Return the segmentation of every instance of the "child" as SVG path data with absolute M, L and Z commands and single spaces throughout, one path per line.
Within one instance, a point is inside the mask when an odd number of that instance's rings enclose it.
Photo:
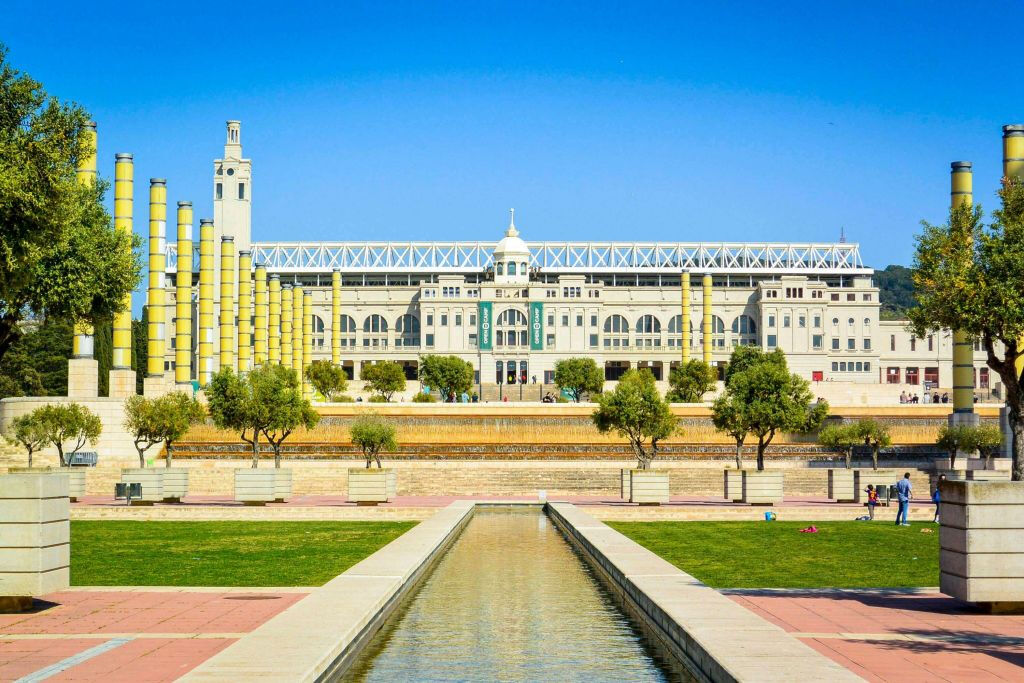
M 873 485 L 869 484 L 866 489 L 867 497 L 867 503 L 869 514 L 869 521 L 873 521 L 875 512 L 875 508 L 878 504 L 878 493 Z
M 940 488 L 941 484 L 946 478 L 945 474 L 940 474 L 935 484 L 935 487 L 932 496 L 932 500 L 935 505 L 935 509 L 933 523 L 939 524 L 940 520 L 940 509 L 941 499 Z

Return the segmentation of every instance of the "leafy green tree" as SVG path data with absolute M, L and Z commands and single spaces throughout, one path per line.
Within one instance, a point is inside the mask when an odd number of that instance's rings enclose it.
M 326 401 L 331 402 L 336 395 L 344 392 L 347 388 L 347 376 L 342 368 L 328 361 L 315 360 L 306 368 L 305 377 L 317 392 L 323 396 Z
M 852 424 L 852 429 L 858 438 L 862 443 L 870 448 L 872 457 L 873 469 L 878 470 L 878 464 L 879 452 L 881 448 L 890 446 L 892 442 L 890 433 L 888 427 L 879 421 L 872 419 L 862 419 Z
M 949 425 L 941 427 L 935 444 L 948 452 L 950 456 L 950 468 L 955 470 L 955 460 L 958 452 L 963 451 L 969 453 L 975 451 L 975 441 L 972 427 L 968 425 Z
M 64 396 L 67 389 L 67 359 L 72 353 L 72 327 L 69 321 L 51 317 L 42 320 L 23 324 L 23 334 L 11 346 L 0 362 L 0 398 L 8 396 Z
M 554 372 L 554 381 L 557 386 L 571 396 L 574 402 L 580 402 L 585 394 L 599 394 L 603 390 L 604 378 L 603 372 L 592 358 L 576 357 L 556 361 Z
M 827 448 L 844 454 L 846 470 L 852 467 L 852 458 L 854 447 L 861 442 L 860 436 L 851 424 L 830 424 L 822 428 L 818 435 L 818 442 Z
M 415 394 L 412 399 L 412 402 L 423 403 L 434 403 L 438 401 L 432 394 L 420 391 Z
M 981 424 L 975 427 L 974 442 L 974 446 L 986 460 L 986 467 L 991 466 L 991 458 L 1002 447 L 1003 437 L 1001 430 L 997 426 L 986 424 Z
M 916 305 L 916 301 L 911 269 L 900 265 L 890 265 L 883 270 L 876 270 L 873 277 L 879 289 L 880 313 L 880 318 L 884 320 L 905 320 L 909 309 Z
M 743 406 L 736 395 L 726 391 L 715 399 L 712 405 L 712 421 L 716 429 L 734 438 L 736 449 L 735 455 L 737 469 L 743 469 L 742 454 L 744 443 L 748 433 Z
M 419 373 L 419 379 L 422 384 L 438 390 L 443 401 L 449 401 L 454 397 L 469 391 L 472 385 L 474 376 L 473 366 L 468 362 L 454 355 L 445 356 L 430 354 L 420 358 Z
M 274 468 L 281 468 L 281 448 L 285 440 L 298 428 L 313 429 L 319 423 L 319 415 L 308 400 L 303 397 L 297 375 L 293 370 L 282 365 L 266 364 L 249 373 L 248 380 L 253 387 L 253 393 L 255 400 L 270 407 L 270 419 L 261 430 L 274 452 Z
M 166 449 L 165 467 L 172 467 L 174 443 L 182 438 L 193 425 L 200 423 L 204 420 L 206 413 L 205 408 L 191 393 L 183 391 L 172 391 L 154 400 L 155 434 L 165 445 Z
M 109 373 L 112 367 L 112 321 L 107 319 L 100 321 L 94 325 L 94 356 L 97 361 L 98 371 L 98 390 L 99 396 L 109 396 Z
M 394 393 L 404 391 L 406 387 L 406 380 L 403 368 L 396 362 L 385 361 L 362 367 L 361 378 L 375 395 L 380 397 L 386 402 L 391 402 Z
M 79 106 L 48 96 L 40 83 L 14 69 L 7 59 L 7 49 L 0 45 L 0 227 L 0 344 L 0 361 L 22 333 L 22 322 L 31 315 L 94 322 L 123 310 L 125 299 L 140 281 L 141 263 L 135 252 L 142 240 L 133 234 L 114 230 L 103 204 L 104 183 L 84 184 L 77 181 L 76 168 L 89 152 L 86 125 L 88 114 Z
M 376 461 L 378 468 L 382 467 L 379 453 L 383 451 L 393 451 L 397 449 L 396 432 L 395 426 L 377 414 L 369 414 L 356 419 L 349 428 L 352 443 L 360 447 L 366 460 L 366 467 L 370 469 L 372 461 Z
M 12 420 L 5 438 L 11 445 L 20 445 L 26 449 L 28 457 L 28 467 L 32 467 L 33 454 L 45 446 L 49 441 L 46 429 L 33 412 L 15 418 Z
M 87 408 L 77 403 L 53 403 L 39 407 L 32 412 L 46 436 L 48 442 L 56 448 L 61 466 L 70 466 L 70 457 L 79 451 L 87 442 L 94 445 L 102 432 L 102 423 L 99 417 Z M 65 456 L 65 442 L 74 442 L 74 444 Z
M 270 424 L 273 418 L 271 405 L 255 396 L 252 375 L 258 373 L 259 369 L 253 371 L 244 376 L 239 376 L 229 367 L 225 367 L 213 375 L 207 388 L 207 396 L 210 415 L 215 425 L 219 428 L 232 430 L 238 432 L 242 440 L 250 445 L 252 450 L 252 467 L 257 469 L 259 460 L 259 436 Z
M 657 456 L 658 442 L 670 436 L 677 428 L 678 418 L 672 414 L 668 403 L 662 399 L 656 387 L 654 377 L 649 371 L 628 370 L 620 379 L 614 391 L 598 394 L 595 398 L 598 406 L 592 415 L 592 420 L 601 433 L 612 431 L 627 438 L 638 461 L 638 469 L 648 469 L 652 460 Z
M 157 433 L 158 429 L 155 400 L 139 395 L 128 397 L 124 404 L 125 419 L 123 425 L 126 431 L 132 436 L 134 445 L 138 453 L 140 469 L 145 467 L 145 452 L 154 445 L 160 443 L 161 439 Z
M 923 232 L 918 237 L 912 273 L 918 304 L 908 311 L 914 333 L 920 336 L 939 330 L 959 330 L 978 340 L 987 357 L 987 363 L 1001 378 L 1005 389 L 1009 426 L 1012 433 L 1013 480 L 1024 480 L 1024 400 L 1021 371 L 1024 360 L 1024 266 L 1024 187 L 1020 179 L 1004 179 L 1000 191 L 1001 207 L 994 212 L 992 225 L 983 226 L 981 206 L 960 205 L 951 209 L 948 222 L 939 226 L 923 223 Z
M 717 377 L 716 369 L 700 360 L 692 359 L 685 363 L 672 368 L 669 375 L 669 381 L 670 389 L 666 397 L 669 402 L 678 403 L 697 403 L 702 401 L 704 396 L 715 388 Z
M 766 353 L 759 346 L 737 346 L 731 354 L 724 373 L 724 383 L 728 386 L 731 381 L 732 377 L 751 367 L 764 363 L 773 363 L 782 367 L 787 368 L 785 354 L 779 349 Z
M 131 367 L 136 373 L 136 393 L 141 395 L 144 391 L 144 380 L 146 376 L 148 367 L 148 325 L 149 313 L 148 306 L 143 306 L 141 317 L 137 319 L 133 319 L 131 323 L 131 348 L 130 361 Z

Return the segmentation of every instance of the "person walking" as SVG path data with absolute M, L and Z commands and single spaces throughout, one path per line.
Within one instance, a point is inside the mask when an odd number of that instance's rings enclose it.
M 907 520 L 908 519 L 909 503 L 912 496 L 912 488 L 910 480 L 910 473 L 906 472 L 903 477 L 896 485 L 898 501 L 898 510 L 895 524 L 902 526 L 910 526 Z
M 940 490 L 941 484 L 946 478 L 946 474 L 940 474 L 936 481 L 934 490 L 932 494 L 932 500 L 935 505 L 935 509 L 933 522 L 937 524 L 940 522 L 940 507 L 941 497 Z

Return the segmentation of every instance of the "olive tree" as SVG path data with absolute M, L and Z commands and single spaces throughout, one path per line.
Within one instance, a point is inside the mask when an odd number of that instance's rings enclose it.
M 613 431 L 627 438 L 638 461 L 638 469 L 648 469 L 657 455 L 658 442 L 672 435 L 677 428 L 678 418 L 672 414 L 668 403 L 659 395 L 652 373 L 645 370 L 629 370 L 620 379 L 614 391 L 598 394 L 595 398 L 598 406 L 591 416 L 595 426 L 603 433 Z
M 949 453 L 950 457 L 950 469 L 955 469 L 955 460 L 958 452 L 962 451 L 970 453 L 974 451 L 974 441 L 973 428 L 968 425 L 946 425 L 941 428 L 936 441 L 936 445 Z
M 705 394 L 713 390 L 717 379 L 716 370 L 701 360 L 693 359 L 670 369 L 669 380 L 670 389 L 666 397 L 667 401 L 679 403 L 697 403 L 702 401 Z
M 391 402 L 394 393 L 404 391 L 406 387 L 406 381 L 404 369 L 397 362 L 385 361 L 362 367 L 361 378 L 373 394 L 380 397 L 386 402 Z
M 734 439 L 736 449 L 735 453 L 737 469 L 743 469 L 742 454 L 744 443 L 748 433 L 748 427 L 745 421 L 744 412 L 740 400 L 735 394 L 725 392 L 718 396 L 712 405 L 712 422 L 717 430 L 729 435 Z
M 124 406 L 125 418 L 123 425 L 125 430 L 132 436 L 133 444 L 137 451 L 139 459 L 139 468 L 145 467 L 145 454 L 148 449 L 162 441 L 157 434 L 158 428 L 155 410 L 155 401 L 140 395 L 134 395 L 127 399 Z
M 851 424 L 830 424 L 822 428 L 818 435 L 818 441 L 822 446 L 841 453 L 845 456 L 845 468 L 850 469 L 852 465 L 852 457 L 855 446 L 860 443 L 860 437 Z
M 303 397 L 297 375 L 293 370 L 282 365 L 270 364 L 264 365 L 249 373 L 248 378 L 253 387 L 254 399 L 270 407 L 270 417 L 261 429 L 264 436 L 274 451 L 274 468 L 281 468 L 281 445 L 298 428 L 312 429 L 319 423 L 319 415 L 308 400 Z
M 1003 436 L 1001 431 L 997 426 L 986 424 L 979 424 L 975 429 L 974 440 L 975 438 L 974 446 L 986 460 L 986 468 L 990 466 L 992 456 L 997 453 L 1003 442 Z
M 328 361 L 317 360 L 312 362 L 305 368 L 305 378 L 317 392 L 323 396 L 325 401 L 331 402 L 335 396 L 344 392 L 347 387 L 347 376 L 344 369 Z
M 252 376 L 260 372 L 260 368 L 242 376 L 238 375 L 229 367 L 225 367 L 213 375 L 206 390 L 210 415 L 217 428 L 232 430 L 238 432 L 242 440 L 250 445 L 252 450 L 252 467 L 257 469 L 259 461 L 259 436 L 270 423 L 272 418 L 272 408 L 267 402 L 259 400 L 254 394 Z
M 28 458 L 28 467 L 32 467 L 33 456 L 34 452 L 41 449 L 49 442 L 47 432 L 34 412 L 17 417 L 12 420 L 4 439 L 13 445 L 20 445 L 26 449 Z
M 165 445 L 166 450 L 165 467 L 172 467 L 174 443 L 182 438 L 192 426 L 202 422 L 206 415 L 206 411 L 200 402 L 188 392 L 180 391 L 172 391 L 154 400 L 154 411 L 156 426 L 155 434 Z
M 603 372 L 598 366 L 593 358 L 576 357 L 556 361 L 554 369 L 554 383 L 563 391 L 569 394 L 576 403 L 580 402 L 585 394 L 598 394 L 603 390 L 604 378 Z
M 430 354 L 420 358 L 419 371 L 419 379 L 422 384 L 438 390 L 443 401 L 447 401 L 458 395 L 468 391 L 472 386 L 474 373 L 472 364 L 454 355 L 445 356 Z
M 873 469 L 877 471 L 880 448 L 891 446 L 892 442 L 889 430 L 885 424 L 873 419 L 861 419 L 851 425 L 853 432 L 862 443 L 870 448 L 872 460 Z
M 355 420 L 349 428 L 350 436 L 352 443 L 360 447 L 366 460 L 366 467 L 370 468 L 373 461 L 376 461 L 378 468 L 382 467 L 379 453 L 383 451 L 392 451 L 397 449 L 396 430 L 394 425 L 377 414 L 368 414 Z
M 70 466 L 71 456 L 78 452 L 86 443 L 95 444 L 102 432 L 102 423 L 99 417 L 87 408 L 77 403 L 53 403 L 38 408 L 33 412 L 46 436 L 47 441 L 55 447 L 58 452 L 60 465 L 66 467 Z M 74 443 L 65 456 L 65 445 L 68 441 Z

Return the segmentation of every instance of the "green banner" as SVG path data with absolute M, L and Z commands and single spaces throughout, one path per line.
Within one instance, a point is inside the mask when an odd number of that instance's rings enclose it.
M 530 302 L 529 308 L 530 346 L 531 350 L 543 350 L 543 302 Z
M 479 302 L 478 315 L 478 330 L 479 348 L 482 350 L 492 350 L 493 336 L 493 304 L 490 302 Z

